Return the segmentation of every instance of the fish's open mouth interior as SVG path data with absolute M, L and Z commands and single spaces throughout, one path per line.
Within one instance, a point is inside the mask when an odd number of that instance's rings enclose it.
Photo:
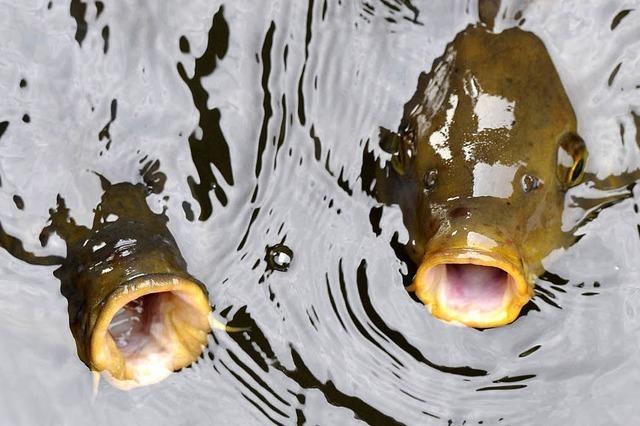
M 426 304 L 433 315 L 440 319 L 450 322 L 480 328 L 493 327 L 506 324 L 514 320 L 522 307 L 528 299 L 528 293 L 522 279 L 502 268 L 497 266 L 472 263 L 468 261 L 464 263 L 446 262 L 432 265 L 419 273 L 416 278 L 416 292 L 419 298 Z
M 201 296 L 192 294 L 192 291 L 153 289 L 133 299 L 131 295 L 115 302 L 110 308 L 112 316 L 104 319 L 106 328 L 98 327 L 93 338 L 92 346 L 94 361 L 98 371 L 107 370 L 116 380 L 133 380 L 135 386 L 154 383 L 162 380 L 175 370 L 188 366 L 199 357 L 206 343 L 207 335 L 210 330 L 208 319 L 209 308 L 208 303 L 203 305 Z
M 128 303 L 117 312 L 109 326 L 109 333 L 129 366 L 147 362 L 152 358 L 164 358 L 169 361 L 174 348 L 177 343 L 171 334 L 175 331 L 172 316 L 176 315 L 187 319 L 192 310 L 191 306 L 180 299 L 179 295 L 172 292 L 164 292 L 145 295 Z

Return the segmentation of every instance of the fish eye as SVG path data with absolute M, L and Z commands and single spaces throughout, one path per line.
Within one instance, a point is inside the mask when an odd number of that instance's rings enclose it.
M 563 188 L 567 189 L 580 183 L 583 179 L 585 167 L 588 155 L 584 141 L 576 133 L 568 133 L 563 136 L 558 143 L 557 174 Z
M 437 169 L 431 169 L 427 171 L 423 177 L 423 189 L 427 192 L 428 192 L 434 189 L 437 183 L 438 171 Z

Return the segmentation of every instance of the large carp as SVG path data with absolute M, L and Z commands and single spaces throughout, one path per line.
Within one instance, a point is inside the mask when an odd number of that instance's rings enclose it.
M 542 41 L 532 33 L 515 27 L 496 33 L 483 24 L 471 25 L 457 35 L 433 65 L 431 71 L 420 75 L 415 93 L 407 103 L 397 132 L 381 131 L 381 147 L 392 156 L 385 166 L 378 170 L 374 192 L 380 202 L 399 204 L 410 236 L 406 251 L 418 268 L 410 288 L 435 317 L 445 321 L 480 328 L 494 327 L 512 322 L 533 295 L 534 281 L 543 272 L 542 259 L 555 249 L 568 246 L 575 240 L 572 233 L 563 231 L 562 219 L 567 189 L 583 182 L 587 158 L 585 143 L 577 133 L 576 116 L 559 76 Z M 637 174 L 619 179 L 618 184 L 628 184 Z

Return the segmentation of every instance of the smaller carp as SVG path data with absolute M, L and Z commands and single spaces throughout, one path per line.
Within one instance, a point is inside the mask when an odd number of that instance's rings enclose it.
M 96 209 L 92 229 L 78 226 L 68 216 L 68 210 L 60 198 L 58 210 L 52 212 L 52 223 L 43 232 L 41 239 L 46 239 L 49 233 L 56 232 L 66 241 L 68 251 L 66 259 L 55 274 L 61 281 L 61 291 L 68 301 L 70 327 L 76 342 L 79 357 L 92 371 L 103 372 L 114 385 L 123 389 L 160 382 L 172 372 L 188 366 L 200 356 L 207 343 L 207 336 L 211 329 L 209 319 L 211 311 L 205 286 L 186 271 L 186 264 L 173 237 L 167 228 L 167 217 L 152 212 L 146 202 L 145 186 L 126 183 L 111 184 L 102 178 L 104 193 Z

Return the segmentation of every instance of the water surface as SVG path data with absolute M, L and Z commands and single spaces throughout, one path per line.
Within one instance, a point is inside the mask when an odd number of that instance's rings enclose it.
M 396 424 L 540 424 L 629 424 L 640 419 L 636 398 L 640 379 L 640 291 L 638 194 L 608 209 L 579 231 L 585 236 L 571 249 L 553 253 L 544 263 L 549 272 L 537 282 L 536 295 L 526 314 L 509 326 L 484 331 L 449 326 L 432 318 L 404 288 L 408 267 L 394 248 L 408 239 L 398 208 L 380 208 L 361 189 L 362 152 L 366 145 L 376 147 L 379 127 L 396 129 L 421 72 L 427 70 L 457 33 L 478 19 L 475 1 L 358 0 L 137 2 L 0 0 L 0 221 L 4 230 L 22 241 L 26 249 L 40 255 L 65 255 L 64 243 L 55 237 L 43 248 L 37 238 L 60 194 L 79 223 L 89 225 L 102 190 L 94 171 L 113 181 L 141 182 L 141 170 L 163 173 L 167 180 L 149 200 L 156 213 L 166 209 L 170 227 L 194 276 L 206 283 L 218 319 L 251 330 L 229 334 L 214 330 L 207 350 L 196 364 L 156 385 L 124 393 L 103 383 L 94 402 L 90 373 L 78 359 L 68 324 L 67 307 L 51 267 L 31 266 L 0 251 L 0 416 L 6 424 Z M 544 40 L 576 111 L 580 132 L 591 153 L 590 171 L 602 176 L 640 166 L 637 129 L 640 101 L 640 4 L 632 1 L 542 1 L 504 1 L 496 24 L 498 29 L 519 25 Z

